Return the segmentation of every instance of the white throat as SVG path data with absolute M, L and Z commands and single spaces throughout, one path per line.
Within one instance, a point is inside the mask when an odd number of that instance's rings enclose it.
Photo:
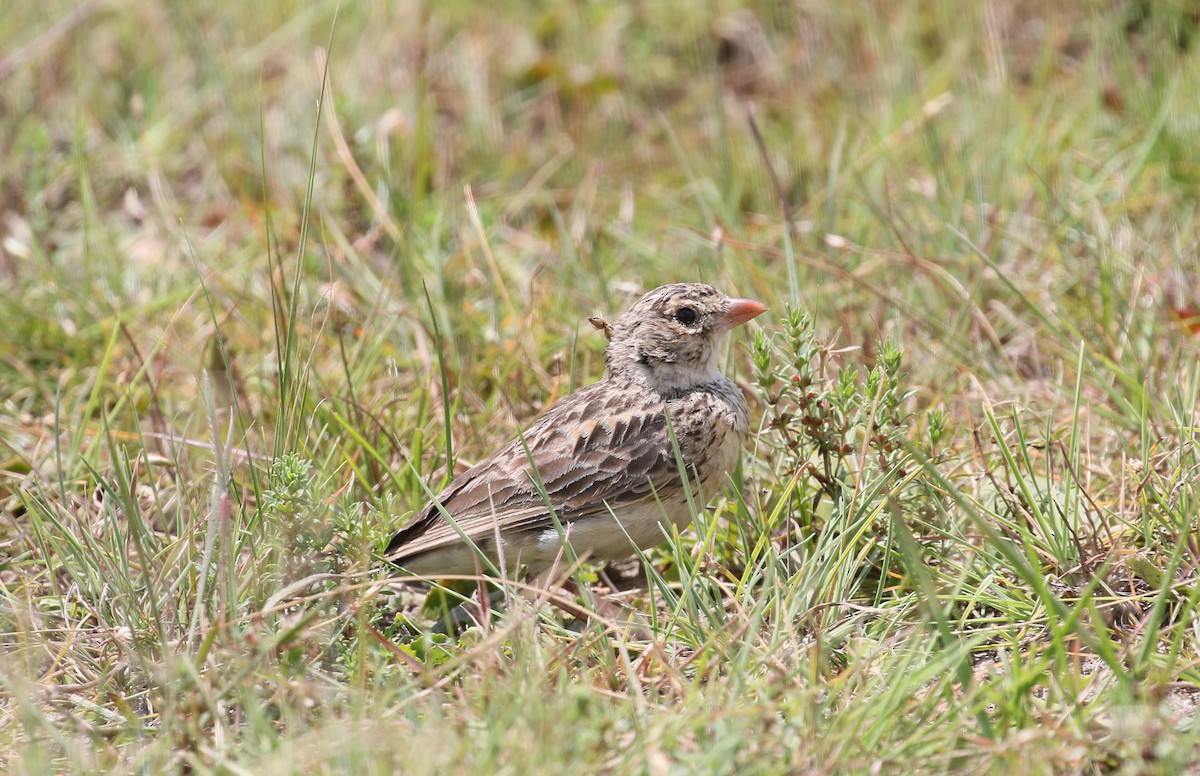
M 664 362 L 657 362 L 653 364 L 635 364 L 631 372 L 636 381 L 654 389 L 662 391 L 685 390 L 720 379 L 723 375 L 718 368 L 718 358 L 717 347 L 710 349 L 708 360 L 698 365 Z

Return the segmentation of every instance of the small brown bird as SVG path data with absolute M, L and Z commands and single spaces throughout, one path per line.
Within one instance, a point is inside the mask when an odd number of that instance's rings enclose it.
M 716 368 L 721 335 L 763 313 L 767 307 L 753 300 L 730 298 L 708 285 L 684 283 L 662 286 L 647 293 L 607 328 L 606 371 L 604 378 L 559 400 L 519 438 L 461 474 L 392 539 L 385 552 L 386 559 L 414 574 L 433 577 L 476 573 L 483 565 L 479 551 L 508 575 L 523 569 L 533 577 L 549 570 L 561 553 L 564 535 L 577 555 L 594 560 L 616 560 L 663 542 L 671 524 L 681 529 L 690 523 L 691 513 L 671 437 L 673 432 L 689 476 L 691 493 L 697 507 L 722 487 L 748 435 L 748 406 L 738 387 Z

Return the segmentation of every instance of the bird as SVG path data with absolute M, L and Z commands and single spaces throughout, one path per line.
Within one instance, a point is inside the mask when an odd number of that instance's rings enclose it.
M 648 291 L 612 322 L 590 319 L 608 337 L 603 378 L 558 400 L 516 439 L 457 476 L 391 539 L 382 557 L 410 574 L 433 579 L 493 570 L 511 577 L 522 573 L 533 579 L 563 564 L 565 539 L 577 557 L 595 561 L 617 561 L 664 542 L 672 526 L 683 531 L 705 499 L 720 491 L 749 434 L 749 406 L 737 385 L 717 368 L 724 334 L 768 310 L 760 301 L 729 297 L 706 283 L 674 283 Z

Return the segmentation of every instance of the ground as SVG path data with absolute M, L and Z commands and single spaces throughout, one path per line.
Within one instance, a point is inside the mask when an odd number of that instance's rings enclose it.
M 1200 11 L 1189 2 L 952 0 L 620 3 L 241 3 L 47 0 L 16 4 L 0 17 L 0 770 L 17 773 L 874 772 L 1182 773 L 1200 763 L 1195 703 L 1198 681 L 1197 394 Z M 453 473 L 509 440 L 557 398 L 601 375 L 604 338 L 586 319 L 616 315 L 645 288 L 686 279 L 764 301 L 772 309 L 733 338 L 721 361 L 750 399 L 755 425 L 739 469 L 689 529 L 626 569 L 579 566 L 572 587 L 508 592 L 454 636 L 427 633 L 436 618 L 378 557 L 389 536 Z

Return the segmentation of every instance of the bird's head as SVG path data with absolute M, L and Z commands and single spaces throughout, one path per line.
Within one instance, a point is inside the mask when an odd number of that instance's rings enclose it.
M 661 389 L 688 388 L 715 378 L 719 375 L 717 361 L 720 338 L 725 332 L 750 320 L 766 310 L 765 306 L 753 300 L 730 298 L 709 285 L 694 283 L 664 285 L 647 293 L 612 323 L 606 332 L 611 340 L 605 354 L 609 374 L 627 377 Z

